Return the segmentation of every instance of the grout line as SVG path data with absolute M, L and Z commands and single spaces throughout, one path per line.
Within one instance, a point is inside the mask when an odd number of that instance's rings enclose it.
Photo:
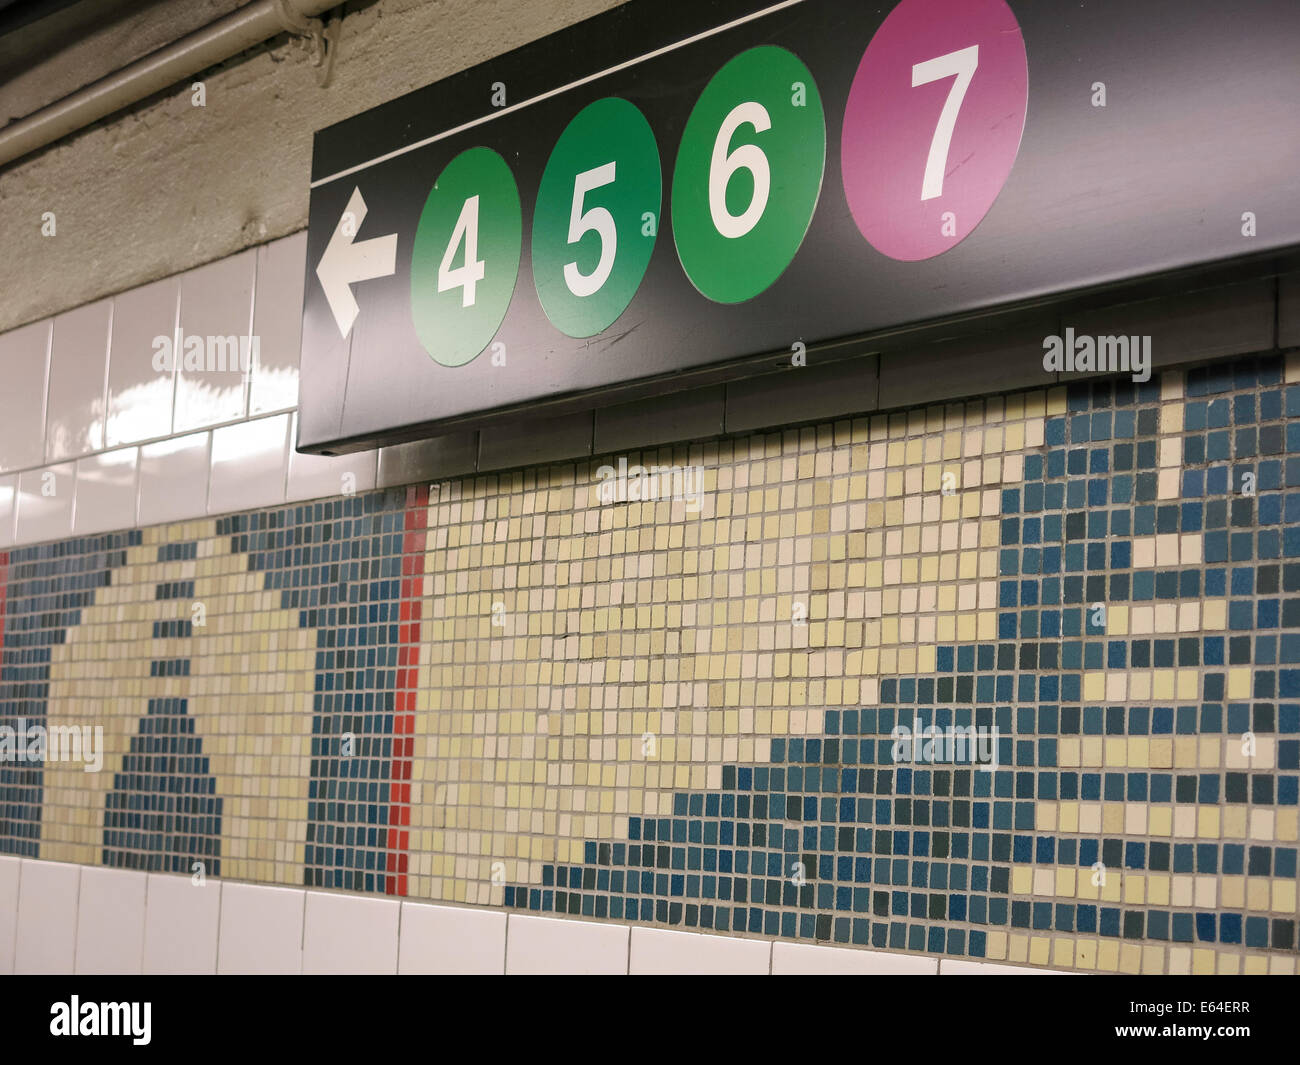
M 314 189 L 471 129 L 595 81 L 725 32 L 779 11 L 800 4 L 804 0 L 782 0 L 779 3 L 626 61 L 480 117 L 408 145 L 310 182 L 310 188 Z

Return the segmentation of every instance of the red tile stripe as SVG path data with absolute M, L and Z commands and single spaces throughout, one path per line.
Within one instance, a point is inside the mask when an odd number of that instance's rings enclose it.
M 427 531 L 428 486 L 407 488 L 400 597 L 400 622 L 389 808 L 385 894 L 405 897 L 408 893 L 410 801 L 421 628 L 421 604 Z

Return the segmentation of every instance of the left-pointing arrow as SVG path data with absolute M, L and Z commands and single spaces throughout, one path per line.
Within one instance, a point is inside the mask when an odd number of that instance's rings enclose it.
M 342 336 L 347 338 L 360 309 L 350 287 L 355 283 L 393 274 L 396 268 L 397 234 L 390 234 L 361 241 L 353 240 L 368 211 L 359 188 L 355 188 L 316 269 L 318 278 Z

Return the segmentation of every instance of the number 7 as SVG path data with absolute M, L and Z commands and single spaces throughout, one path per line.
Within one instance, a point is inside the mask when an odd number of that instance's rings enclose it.
M 974 45 L 915 65 L 912 69 L 912 88 L 948 77 L 955 77 L 937 124 L 928 155 L 922 186 L 922 202 L 941 196 L 952 136 L 960 108 L 978 65 L 978 45 Z

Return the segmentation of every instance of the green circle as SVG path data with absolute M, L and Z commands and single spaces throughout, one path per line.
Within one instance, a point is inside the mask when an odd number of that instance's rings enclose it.
M 779 278 L 801 247 L 819 198 L 826 160 L 826 131 L 823 105 L 811 73 L 798 57 L 784 48 L 764 44 L 737 55 L 715 74 L 695 105 L 684 130 L 674 172 L 671 202 L 674 236 L 680 260 L 691 282 L 702 294 L 718 303 L 739 303 L 757 296 Z M 768 174 L 765 205 L 760 196 L 764 165 Z M 724 123 L 731 119 L 730 135 L 719 140 Z M 732 228 L 731 235 L 724 235 L 719 224 Z
M 577 338 L 593 336 L 608 328 L 627 309 L 643 278 L 655 246 L 662 195 L 661 162 L 654 133 L 641 111 L 629 101 L 610 97 L 589 104 L 569 123 L 553 149 L 541 180 L 533 226 L 532 256 L 534 279 L 541 304 L 551 322 L 566 335 Z
M 416 230 L 411 269 L 411 313 L 416 332 L 425 350 L 442 366 L 461 366 L 473 360 L 491 343 L 507 313 L 517 280 L 522 245 L 522 213 L 516 182 L 505 160 L 490 148 L 478 147 L 463 151 L 446 166 L 429 193 Z

